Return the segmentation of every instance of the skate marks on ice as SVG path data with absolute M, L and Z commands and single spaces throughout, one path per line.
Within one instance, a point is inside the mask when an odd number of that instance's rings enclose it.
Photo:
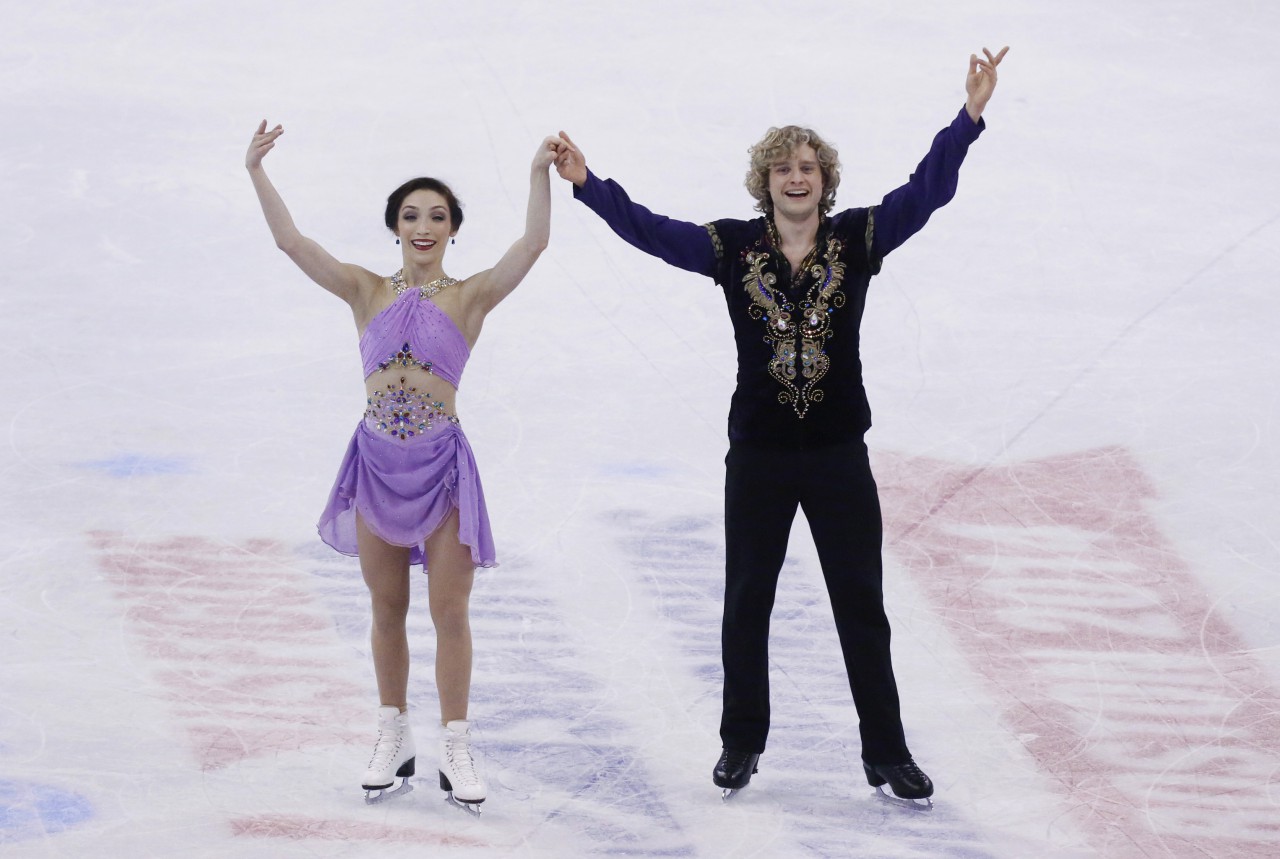
M 494 843 L 510 843 L 512 850 L 560 848 L 561 855 L 601 855 L 694 856 L 699 854 L 656 790 L 638 754 L 624 743 L 625 725 L 604 703 L 610 699 L 600 681 L 576 666 L 578 659 L 566 630 L 571 623 L 546 590 L 554 585 L 547 571 L 506 560 L 497 570 L 478 571 L 470 605 L 475 654 L 470 710 L 478 770 L 489 786 L 481 824 Z M 409 624 L 410 657 L 418 679 L 411 678 L 409 696 L 419 750 L 415 792 L 387 803 L 444 803 L 436 787 L 436 733 L 438 702 L 430 680 L 435 638 L 427 609 L 426 576 L 414 569 Z M 320 546 L 301 549 L 316 582 L 315 589 L 332 615 L 341 637 L 367 661 L 369 620 L 366 594 L 354 561 Z
M 754 826 L 765 819 L 778 855 L 835 857 L 873 855 L 900 857 L 992 857 L 1006 854 L 985 844 L 985 836 L 943 802 L 926 815 L 880 801 L 863 776 L 856 716 L 822 576 L 817 567 L 789 557 L 780 576 L 770 635 L 772 722 L 769 745 L 750 784 L 723 804 L 710 774 L 720 747 L 717 734 L 721 692 L 720 635 L 724 581 L 723 520 L 712 516 L 660 516 L 642 510 L 618 509 L 602 514 L 625 557 L 680 646 L 684 669 L 704 686 L 703 699 L 688 706 L 706 714 L 705 789 L 722 815 L 745 813 L 742 826 Z M 793 530 L 792 541 L 810 539 L 804 526 Z
M 922 458 L 878 456 L 875 465 L 885 509 L 887 547 L 912 570 L 955 641 L 1005 705 L 1003 717 L 1044 771 L 1053 776 L 1073 810 L 1065 824 L 1077 827 L 1103 856 L 1272 857 L 1280 850 L 1280 695 L 1142 506 L 1154 492 L 1132 456 L 1125 449 L 1109 448 L 997 468 L 970 469 Z
M 269 540 L 251 540 L 236 546 L 194 536 L 134 541 L 117 534 L 91 534 L 101 569 L 124 607 L 125 625 L 170 697 L 172 714 L 185 730 L 202 771 L 221 769 L 245 759 L 310 747 L 347 743 L 356 738 L 344 727 L 368 696 L 323 656 L 333 623 L 309 595 L 305 574 L 291 567 L 288 552 Z
M 188 751 L 203 776 L 203 787 L 235 835 L 291 839 L 397 842 L 431 845 L 485 846 L 484 841 L 413 826 L 399 827 L 361 820 L 356 761 L 370 737 L 350 728 L 369 719 L 370 692 L 344 679 L 362 670 L 333 632 L 333 621 L 311 592 L 311 580 L 290 552 L 271 540 L 249 540 L 237 545 L 197 536 L 137 540 L 116 533 L 95 532 L 89 536 L 100 568 L 123 608 L 125 631 L 142 658 L 140 667 L 158 682 L 167 700 L 169 714 L 188 741 Z M 331 772 L 316 776 L 334 748 L 352 751 L 350 781 L 324 785 Z M 269 797 L 274 813 L 261 814 L 262 798 L 253 788 L 273 784 L 285 787 Z M 345 787 L 350 795 L 350 809 L 340 802 Z M 171 769 L 182 771 L 181 757 Z

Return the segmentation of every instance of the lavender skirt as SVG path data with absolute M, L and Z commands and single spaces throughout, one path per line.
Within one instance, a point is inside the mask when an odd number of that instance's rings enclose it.
M 426 564 L 423 541 L 436 530 L 455 508 L 459 511 L 459 540 L 470 549 L 473 564 L 484 568 L 498 565 L 479 475 L 471 449 L 459 425 L 443 421 L 424 434 L 403 440 L 372 429 L 362 420 L 353 435 L 317 529 L 323 541 L 343 554 L 357 556 L 356 510 L 370 530 L 387 543 L 411 549 L 410 564 Z

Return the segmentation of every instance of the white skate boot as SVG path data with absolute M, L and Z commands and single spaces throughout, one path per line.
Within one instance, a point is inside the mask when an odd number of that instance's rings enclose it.
M 415 773 L 416 749 L 406 713 L 393 706 L 383 706 L 378 709 L 378 736 L 368 768 L 363 777 L 362 786 L 366 790 L 365 801 L 370 804 L 383 801 L 395 795 L 411 792 L 412 788 L 408 778 Z M 401 783 L 389 791 L 398 778 Z
M 456 720 L 446 723 L 442 732 L 440 764 L 440 788 L 446 792 L 446 800 L 477 816 L 481 813 L 479 806 L 486 798 L 486 788 L 476 771 L 470 747 L 469 721 Z

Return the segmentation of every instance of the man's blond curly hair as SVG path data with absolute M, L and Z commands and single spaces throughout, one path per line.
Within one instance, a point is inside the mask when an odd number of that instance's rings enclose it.
M 823 182 L 823 193 L 819 205 L 820 212 L 826 214 L 833 208 L 837 189 L 840 181 L 840 165 L 837 150 L 811 129 L 792 125 L 780 127 L 771 127 L 759 142 L 749 148 L 750 165 L 745 182 L 747 190 L 756 201 L 756 210 L 766 214 L 772 214 L 773 204 L 769 194 L 769 174 L 773 165 L 789 156 L 797 146 L 808 144 L 816 151 Z

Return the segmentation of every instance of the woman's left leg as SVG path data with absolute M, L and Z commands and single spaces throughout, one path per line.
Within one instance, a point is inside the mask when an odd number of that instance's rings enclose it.
M 426 541 L 429 602 L 437 640 L 435 672 L 441 710 L 440 785 L 452 801 L 475 813 L 486 797 L 486 787 L 476 771 L 474 759 L 471 754 L 468 709 L 472 664 L 472 643 L 469 619 L 469 601 L 474 579 L 474 568 L 469 547 L 460 543 L 458 535 L 458 513 L 456 509 Z
M 474 568 L 469 547 L 460 543 L 458 536 L 458 513 L 456 509 L 425 542 L 428 565 L 428 587 L 430 611 L 436 634 L 436 650 L 435 671 L 442 723 L 467 719 L 472 666 L 472 641 L 469 620 L 469 601 L 474 579 Z

